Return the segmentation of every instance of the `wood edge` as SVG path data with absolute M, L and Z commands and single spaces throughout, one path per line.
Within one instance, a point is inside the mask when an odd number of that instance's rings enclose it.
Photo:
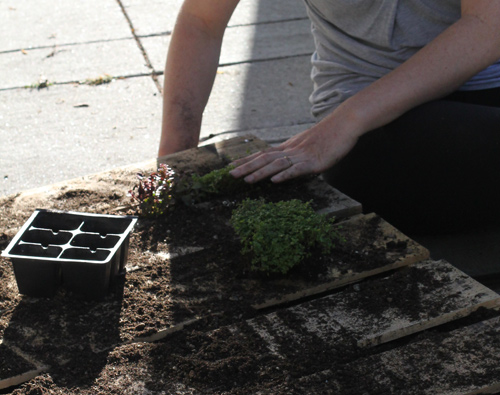
M 428 249 L 424 247 L 417 244 L 416 243 L 416 248 L 417 246 L 418 250 L 405 257 L 404 260 L 406 264 L 404 265 L 407 266 L 412 265 L 420 262 L 429 260 L 430 258 L 430 253 Z
M 220 141 L 213 144 L 216 150 L 218 156 L 227 160 L 233 161 L 263 150 L 270 146 L 264 141 L 253 135 L 245 135 L 229 139 Z M 247 147 L 247 150 L 241 151 L 243 147 Z
M 2 344 L 19 357 L 28 362 L 35 367 L 35 368 L 18 375 L 12 376 L 8 378 L 0 380 L 0 390 L 14 386 L 19 385 L 36 377 L 41 373 L 49 370 L 51 366 L 44 365 L 22 351 L 17 347 L 8 344 L 4 342 L 4 339 L 0 339 L 0 346 Z
M 498 382 L 498 383 L 490 385 L 485 386 L 477 389 L 473 391 L 469 391 L 462 394 L 464 395 L 469 395 L 490 394 L 495 394 L 500 392 L 500 382 Z M 448 395 L 452 395 L 451 393 Z
M 341 209 L 336 211 L 332 210 L 329 210 L 330 207 L 318 210 L 317 213 L 322 215 L 333 216 L 337 219 L 343 219 L 355 216 L 359 214 L 362 214 L 362 206 L 360 203 L 359 205 L 345 206 Z
M 260 310 L 281 305 L 326 292 L 360 281 L 360 280 L 393 270 L 407 266 L 420 260 L 419 256 L 413 257 L 412 255 L 411 259 L 403 259 L 382 267 L 359 273 L 353 273 L 339 278 L 327 283 L 293 293 L 285 295 L 282 297 L 270 299 L 262 303 L 250 306 L 256 310 Z
M 315 125 L 315 122 L 307 122 L 307 123 L 288 126 L 273 126 L 257 129 L 227 131 L 204 137 L 200 145 L 207 145 L 232 138 L 250 134 L 251 135 L 256 136 L 269 144 L 278 144 L 283 142 L 303 131 Z M 268 138 L 266 136 L 273 136 L 273 131 L 280 129 L 285 129 L 288 131 L 294 128 L 298 128 L 299 130 L 292 133 L 284 133 L 280 137 Z
M 171 154 L 166 155 L 156 158 L 156 165 L 167 162 L 173 158 L 176 158 L 180 156 L 190 152 L 195 153 L 200 150 L 206 150 L 213 151 L 214 155 L 218 155 L 219 157 L 227 155 L 223 150 L 231 150 L 231 148 L 237 146 L 246 140 L 250 140 L 251 142 L 256 141 L 258 145 L 262 145 L 262 147 L 268 146 L 266 142 L 253 135 L 249 133 L 246 133 L 241 135 L 229 137 L 225 139 L 216 140 L 208 143 L 204 142 L 195 147 L 182 151 Z
M 333 216 L 337 220 L 341 219 L 345 220 L 349 220 L 358 216 L 363 216 L 363 208 L 362 204 L 354 200 L 349 198 L 346 203 L 339 204 L 335 209 L 333 204 L 329 206 L 323 208 L 316 211 L 319 214 L 327 216 Z
M 426 321 L 422 321 L 413 325 L 411 325 L 401 329 L 396 329 L 392 331 L 357 341 L 357 345 L 362 348 L 371 347 L 382 344 L 429 329 L 467 316 L 482 307 L 490 309 L 500 306 L 500 294 L 499 297 L 482 302 L 477 304 L 444 314 Z
M 27 361 L 37 368 L 38 369 L 44 368 L 48 368 L 48 367 L 44 365 L 30 355 L 27 354 L 17 347 L 13 345 L 4 344 L 4 346 L 8 348 L 13 352 L 19 357 Z
M 196 158 L 202 162 L 199 163 L 211 163 L 211 161 L 219 162 L 221 159 L 214 145 L 208 145 L 200 147 L 196 147 L 188 149 L 156 158 L 156 168 L 158 168 L 161 163 L 167 164 L 175 169 L 179 165 L 175 163 L 179 161 L 181 162 L 190 159 Z
M 6 379 L 0 380 L 0 390 L 2 390 L 13 386 L 17 386 L 26 382 L 36 377 L 41 373 L 46 371 L 50 368 L 46 367 L 40 367 L 40 368 L 26 372 L 22 374 L 11 377 Z
M 213 145 L 219 148 L 225 148 L 239 145 L 242 142 L 247 142 L 248 139 L 250 143 L 251 142 L 255 141 L 259 144 L 268 145 L 265 141 L 250 133 L 245 132 L 243 134 L 236 136 L 219 140 L 220 141 L 216 141 L 208 145 Z
M 121 346 L 139 343 L 152 343 L 163 339 L 174 333 L 180 331 L 186 327 L 195 323 L 201 320 L 201 317 L 197 317 L 190 320 L 185 321 L 181 323 L 168 328 L 163 329 L 156 332 L 151 335 L 142 337 L 139 336 L 123 342 L 116 343 L 107 347 L 100 349 L 93 347 L 92 350 L 95 353 L 99 353 L 109 351 Z
M 140 337 L 136 337 L 129 341 L 122 343 L 122 345 L 138 343 L 152 343 L 163 339 L 174 333 L 180 331 L 186 327 L 191 325 L 201 320 L 201 317 L 197 317 L 190 320 L 185 321 L 181 323 L 165 329 L 160 330 L 153 334 L 149 336 Z
M 320 193 L 324 192 L 329 193 L 333 196 L 337 197 L 338 202 L 333 202 L 328 206 L 317 211 L 318 214 L 327 215 L 332 215 L 338 218 L 346 218 L 354 216 L 363 212 L 363 208 L 361 203 L 350 197 L 326 182 L 321 175 L 319 177 L 306 183 L 306 187 L 312 192 Z M 336 203 L 337 210 L 333 209 Z

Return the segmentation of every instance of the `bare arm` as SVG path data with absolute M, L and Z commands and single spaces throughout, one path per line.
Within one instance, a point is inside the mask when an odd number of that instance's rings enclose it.
M 292 138 L 278 147 L 263 154 L 257 154 L 236 163 L 241 166 L 232 173 L 237 177 L 246 176 L 247 182 L 254 182 L 266 177 L 273 176 L 272 180 L 278 182 L 305 174 L 321 172 L 335 164 L 352 149 L 359 137 L 365 133 L 392 121 L 407 111 L 421 104 L 443 96 L 455 90 L 474 75 L 500 58 L 500 0 L 462 0 L 462 18 L 454 24 L 402 65 L 349 99 L 322 121 L 312 128 Z M 291 159 L 293 167 L 289 162 L 285 155 Z
M 197 146 L 199 138 L 202 115 L 210 94 L 216 74 L 223 35 L 228 22 L 239 0 L 185 0 L 179 13 L 169 47 L 164 77 L 164 88 L 162 129 L 158 155 L 161 156 Z

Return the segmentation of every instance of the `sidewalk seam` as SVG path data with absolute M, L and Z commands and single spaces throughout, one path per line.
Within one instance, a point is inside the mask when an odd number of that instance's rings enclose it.
M 48 89 L 52 86 L 67 85 L 83 85 L 92 86 L 88 84 L 81 80 L 72 80 L 70 81 L 47 81 L 49 85 L 39 88 L 35 86 L 17 86 L 4 88 L 0 88 L 0 92 L 6 91 L 17 90 L 41 90 Z M 150 73 L 142 73 L 126 75 L 114 76 L 109 76 L 114 80 L 121 80 L 133 78 L 145 77 L 149 77 L 153 78 L 164 73 L 157 74 L 153 71 Z M 96 85 L 102 85 L 101 83 Z
M 160 94 L 162 94 L 162 89 L 161 85 L 158 80 L 156 71 L 155 70 L 139 37 L 135 32 L 134 26 L 121 0 L 116 0 L 121 9 L 123 14 L 128 22 L 132 34 L 146 62 L 146 66 L 151 69 L 152 73 L 151 76 Z
M 134 37 L 123 37 L 121 38 L 115 38 L 109 39 L 95 40 L 79 42 L 67 43 L 59 44 L 43 45 L 35 47 L 29 47 L 13 49 L 8 50 L 0 51 L 0 55 L 19 52 L 24 50 L 25 51 L 34 51 L 38 50 L 51 49 L 55 47 L 60 48 L 65 47 L 76 46 L 80 46 L 92 44 L 107 43 L 118 41 L 126 41 L 134 39 Z

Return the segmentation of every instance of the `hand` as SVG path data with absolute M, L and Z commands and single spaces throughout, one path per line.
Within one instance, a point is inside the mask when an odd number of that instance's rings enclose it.
M 357 141 L 357 135 L 334 130 L 326 121 L 293 137 L 280 145 L 235 161 L 231 164 L 237 167 L 230 172 L 235 178 L 245 177 L 245 182 L 252 183 L 271 177 L 271 182 L 281 182 L 304 175 L 320 173 L 326 170 L 340 161 L 353 147 Z

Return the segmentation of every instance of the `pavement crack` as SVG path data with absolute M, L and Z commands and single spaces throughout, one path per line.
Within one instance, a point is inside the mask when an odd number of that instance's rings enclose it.
M 136 34 L 134 26 L 131 19 L 126 10 L 124 4 L 123 6 L 122 0 L 116 0 L 122 11 L 122 12 L 128 23 L 132 34 L 145 60 L 147 67 L 152 71 L 151 76 L 160 94 L 162 94 L 162 88 L 160 83 L 157 77 L 158 74 L 154 68 L 150 59 L 141 41 L 139 36 Z

